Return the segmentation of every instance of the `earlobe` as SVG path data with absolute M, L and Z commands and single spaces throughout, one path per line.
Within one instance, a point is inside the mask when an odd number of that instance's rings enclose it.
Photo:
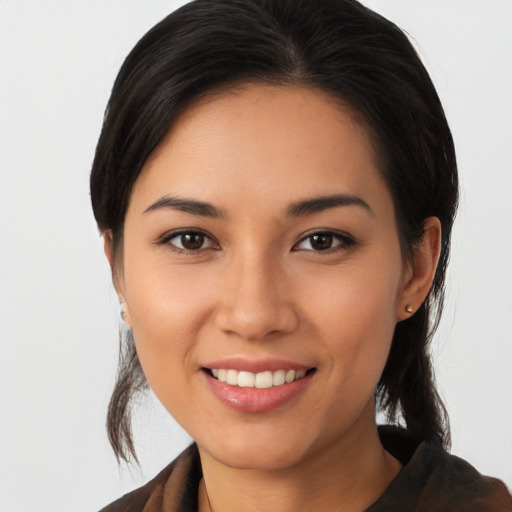
M 128 307 L 126 301 L 122 300 L 121 301 L 121 310 L 120 314 L 122 319 L 124 323 L 131 327 L 131 321 L 130 316 L 128 311 Z
M 441 245 L 441 225 L 438 217 L 430 217 L 425 220 L 422 239 L 414 249 L 410 270 L 410 276 L 404 286 L 398 306 L 397 317 L 397 321 L 401 321 L 411 317 L 419 308 L 427 296 L 432 285 L 436 271 L 440 255 Z
M 121 310 L 120 314 L 122 319 L 126 324 L 131 326 L 128 308 L 122 289 L 122 284 L 118 272 L 119 272 L 118 265 L 115 260 L 114 248 L 112 232 L 111 230 L 107 230 L 103 233 L 104 247 L 104 251 L 110 266 L 113 284 L 119 299 L 121 306 Z

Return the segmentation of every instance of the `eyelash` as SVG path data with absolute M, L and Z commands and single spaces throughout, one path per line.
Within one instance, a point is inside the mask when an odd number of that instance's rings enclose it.
M 217 248 L 213 238 L 208 234 L 202 231 L 188 229 L 190 230 L 182 230 L 169 233 L 165 235 L 159 240 L 157 241 L 157 245 L 161 246 L 166 245 L 170 246 L 171 250 L 179 254 L 197 254 L 201 251 L 207 249 L 215 249 Z M 202 247 L 196 250 L 187 249 L 183 247 L 178 247 L 170 241 L 174 239 L 185 236 L 186 235 L 192 235 L 204 237 L 205 240 L 209 240 L 211 245 L 205 248 Z
M 332 237 L 332 242 L 337 241 L 338 244 L 323 250 L 303 249 L 304 250 L 320 254 L 325 254 L 345 250 L 356 245 L 356 240 L 351 236 L 345 233 L 331 230 L 318 230 L 310 233 L 300 239 L 294 246 L 292 250 L 301 250 L 299 249 L 295 249 L 298 245 L 308 240 L 309 240 L 311 246 L 311 240 L 316 236 L 325 236 Z
M 213 237 L 203 231 L 195 230 L 180 230 L 182 231 L 172 232 L 167 234 L 157 241 L 157 245 L 161 246 L 166 245 L 170 246 L 171 250 L 179 254 L 196 254 L 207 249 L 212 249 L 217 250 L 218 246 Z M 345 250 L 357 244 L 356 240 L 351 236 L 345 233 L 331 230 L 318 230 L 310 233 L 303 237 L 292 246 L 292 251 L 300 251 L 296 248 L 305 241 L 309 240 L 311 246 L 311 240 L 316 236 L 325 236 L 332 237 L 332 242 L 337 241 L 338 244 L 323 250 L 307 249 L 301 249 L 313 253 L 324 254 Z M 208 240 L 210 244 L 208 247 L 201 247 L 195 250 L 178 247 L 170 241 L 186 235 L 191 235 L 203 237 L 205 241 Z

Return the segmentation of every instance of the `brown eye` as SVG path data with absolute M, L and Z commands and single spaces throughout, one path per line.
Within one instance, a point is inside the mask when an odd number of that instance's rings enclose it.
M 161 243 L 168 244 L 177 251 L 184 251 L 197 252 L 204 249 L 212 248 L 214 244 L 209 236 L 201 232 L 189 231 L 191 232 L 183 232 L 164 238 Z
M 333 236 L 330 234 L 319 233 L 321 234 L 315 234 L 310 237 L 310 244 L 313 250 L 320 251 L 326 250 L 331 248 L 333 240 Z
M 188 233 L 180 236 L 180 241 L 183 248 L 189 250 L 197 250 L 203 247 L 205 238 L 203 234 L 197 233 Z
M 313 233 L 305 237 L 294 246 L 294 250 L 302 250 L 316 252 L 329 251 L 327 250 L 345 249 L 352 246 L 356 243 L 354 239 L 342 233 L 332 232 L 319 232 Z

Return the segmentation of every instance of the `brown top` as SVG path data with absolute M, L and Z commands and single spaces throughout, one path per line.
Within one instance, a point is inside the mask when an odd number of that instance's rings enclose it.
M 396 458 L 402 462 L 403 468 L 379 499 L 364 512 L 512 512 L 512 498 L 504 484 L 499 480 L 481 475 L 469 463 L 444 451 L 439 441 L 427 441 L 419 442 L 408 438 L 404 430 L 393 427 L 379 427 L 379 434 L 384 447 Z M 126 495 L 99 512 L 197 512 L 198 485 L 202 475 L 197 445 L 193 444 L 152 480 L 142 487 Z

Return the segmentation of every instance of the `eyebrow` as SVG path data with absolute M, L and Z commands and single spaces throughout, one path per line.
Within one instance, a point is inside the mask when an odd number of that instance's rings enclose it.
M 161 209 L 173 209 L 187 213 L 200 216 L 212 218 L 219 218 L 224 217 L 224 212 L 218 209 L 210 203 L 195 200 L 178 198 L 169 196 L 164 196 L 147 208 L 143 214 Z
M 316 213 L 333 208 L 347 206 L 358 206 L 363 208 L 373 215 L 375 215 L 368 203 L 358 196 L 342 194 L 336 194 L 332 195 L 315 197 L 299 201 L 291 204 L 287 210 L 288 217 L 297 217 Z M 196 200 L 180 198 L 168 196 L 163 196 L 145 210 L 143 214 L 161 209 L 173 209 L 194 215 L 212 218 L 221 218 L 225 216 L 224 212 L 218 209 L 210 203 Z
M 342 194 L 333 194 L 335 195 L 320 196 L 307 199 L 291 204 L 287 212 L 288 216 L 295 217 L 316 213 L 329 209 L 337 207 L 350 206 L 359 206 L 366 210 L 371 214 L 375 215 L 368 203 L 358 196 Z

